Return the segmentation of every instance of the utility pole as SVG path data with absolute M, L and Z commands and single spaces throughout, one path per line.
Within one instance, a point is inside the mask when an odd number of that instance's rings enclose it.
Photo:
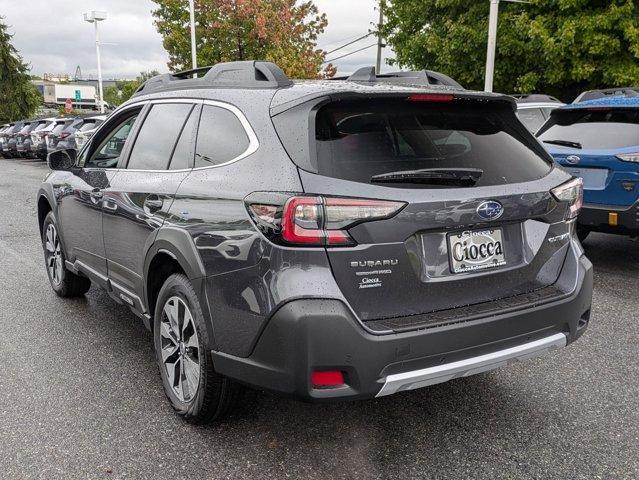
M 495 66 L 496 48 L 497 32 L 499 8 L 500 0 L 490 0 L 489 28 L 488 33 L 488 40 L 485 75 L 485 92 L 493 92 L 494 72 Z M 514 3 L 531 3 L 529 0 L 502 0 Z
M 195 15 L 194 0 L 189 0 L 190 18 L 190 26 L 191 44 L 192 66 L 193 70 L 197 68 L 197 52 L 195 30 Z
M 385 45 L 383 44 L 382 33 L 381 31 L 383 27 L 384 23 L 384 16 L 385 0 L 379 0 L 379 11 L 378 34 L 377 50 L 376 69 L 376 74 L 380 74 L 381 70 L 382 50 Z

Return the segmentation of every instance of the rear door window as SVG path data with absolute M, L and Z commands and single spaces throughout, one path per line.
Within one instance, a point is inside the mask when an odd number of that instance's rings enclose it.
M 535 180 L 544 176 L 552 169 L 548 156 L 530 134 L 515 118 L 511 107 L 498 105 L 490 107 L 484 105 L 448 103 L 410 102 L 403 100 L 347 101 L 325 105 L 316 114 L 316 145 L 318 174 L 364 183 L 375 183 L 373 176 L 428 170 L 442 170 L 446 176 L 460 169 L 473 172 L 478 178 L 474 186 L 497 185 Z M 400 182 L 389 186 L 401 188 L 438 188 L 431 182 Z
M 219 165 L 230 161 L 238 157 L 248 149 L 250 142 L 246 132 L 238 117 L 228 109 L 210 105 L 204 105 L 202 111 L 198 132 L 195 160 L 195 167 L 201 167 Z
M 129 169 L 156 170 L 163 170 L 167 169 L 181 130 L 193 106 L 192 104 L 156 104 L 152 106 L 141 127 L 132 149 L 127 167 Z
M 590 110 L 585 108 L 572 110 L 558 110 L 553 113 L 549 121 L 538 134 L 538 138 L 549 145 L 554 145 L 550 142 L 570 142 L 583 149 L 615 149 L 635 146 L 639 145 L 639 109 L 600 109 Z

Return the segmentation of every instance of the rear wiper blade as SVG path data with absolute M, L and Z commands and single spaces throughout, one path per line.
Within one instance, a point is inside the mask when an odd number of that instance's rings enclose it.
M 565 140 L 543 140 L 544 143 L 553 144 L 569 147 L 577 149 L 582 149 L 582 145 L 578 142 L 576 142 Z
M 434 168 L 424 169 L 400 171 L 376 175 L 371 178 L 371 183 L 415 183 L 435 185 L 442 185 L 468 187 L 473 186 L 478 182 L 484 170 L 471 168 L 448 168 L 446 169 Z

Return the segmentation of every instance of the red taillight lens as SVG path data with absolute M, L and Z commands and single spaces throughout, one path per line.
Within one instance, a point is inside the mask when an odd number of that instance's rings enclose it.
M 314 371 L 311 376 L 311 382 L 314 388 L 328 388 L 341 386 L 345 384 L 344 377 L 343 373 L 338 370 L 331 370 L 327 371 Z
M 69 136 L 71 134 L 68 132 L 62 132 L 59 134 L 59 138 L 62 139 L 63 139 Z
M 408 100 L 414 102 L 451 102 L 454 100 L 454 96 L 451 94 L 413 94 L 408 97 Z
M 271 205 L 260 203 L 249 203 L 249 211 L 261 230 L 268 236 L 279 243 L 301 246 L 348 246 L 355 245 L 355 241 L 350 236 L 346 229 L 359 223 L 391 217 L 401 210 L 405 204 L 401 202 L 314 196 L 296 196 L 287 199 L 283 206 Z

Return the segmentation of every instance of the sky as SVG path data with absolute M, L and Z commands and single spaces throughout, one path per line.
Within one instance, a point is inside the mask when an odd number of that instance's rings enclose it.
M 99 25 L 103 78 L 135 78 L 141 71 L 156 70 L 166 73 L 168 57 L 162 45 L 162 39 L 155 29 L 151 11 L 156 5 L 150 0 L 0 0 L 0 16 L 4 16 L 10 33 L 14 34 L 13 43 L 24 59 L 31 67 L 31 73 L 37 75 L 45 73 L 73 75 L 79 64 L 84 78 L 97 78 L 97 68 L 93 25 L 83 21 L 82 13 L 92 10 L 103 10 L 108 12 L 108 19 Z M 372 24 L 378 21 L 377 0 L 314 0 L 320 11 L 327 14 L 329 25 L 318 41 L 318 46 L 328 51 L 367 33 Z M 334 62 L 340 74 L 352 73 L 357 67 L 375 65 L 376 47 L 372 47 Z M 374 43 L 376 38 L 371 36 L 348 47 L 328 55 L 327 60 Z M 384 49 L 384 58 L 393 54 L 389 49 Z

